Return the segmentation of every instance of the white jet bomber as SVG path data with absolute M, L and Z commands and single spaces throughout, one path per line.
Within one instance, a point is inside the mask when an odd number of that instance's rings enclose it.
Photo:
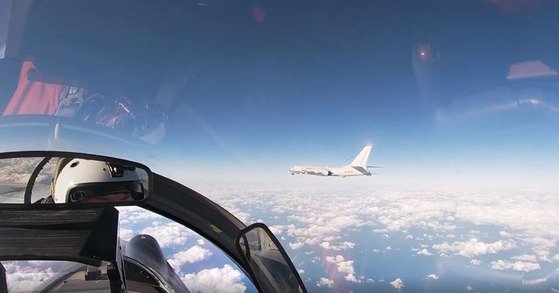
M 367 168 L 378 168 L 378 166 L 368 166 L 367 164 L 370 153 L 372 149 L 372 145 L 366 145 L 362 150 L 352 162 L 351 164 L 343 167 L 335 167 L 297 166 L 293 166 L 289 169 L 290 175 L 299 174 L 304 174 L 322 176 L 339 176 L 343 177 L 350 176 L 370 176 L 371 172 Z

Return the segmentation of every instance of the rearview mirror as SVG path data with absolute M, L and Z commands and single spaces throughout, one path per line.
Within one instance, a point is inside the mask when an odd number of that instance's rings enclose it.
M 277 239 L 265 224 L 259 223 L 255 223 L 244 229 L 240 232 L 236 239 L 237 249 L 247 262 L 252 270 L 253 277 L 264 292 L 307 292 L 301 279 L 293 264 L 285 251 Z
M 112 205 L 125 205 L 136 204 L 145 200 L 150 193 L 152 172 L 147 167 L 141 164 L 120 159 L 101 156 L 66 152 L 15 152 L 0 154 L 0 205 L 11 204 L 103 204 Z

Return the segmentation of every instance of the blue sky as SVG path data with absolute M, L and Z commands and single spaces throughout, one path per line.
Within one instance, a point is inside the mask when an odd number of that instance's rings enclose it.
M 281 101 L 283 91 L 266 95 L 256 94 L 245 103 L 237 96 L 223 105 L 210 100 L 195 101 L 186 111 L 178 133 L 184 138 L 169 140 L 177 167 L 190 166 L 198 170 L 207 169 L 207 181 L 217 174 L 233 177 L 255 176 L 273 181 L 286 174 L 290 165 L 301 164 L 340 166 L 349 163 L 365 144 L 375 145 L 369 163 L 386 166 L 381 175 L 370 179 L 376 182 L 387 182 L 395 184 L 436 186 L 441 184 L 466 182 L 471 188 L 478 183 L 486 188 L 493 181 L 512 185 L 509 188 L 555 188 L 554 178 L 558 175 L 553 162 L 557 162 L 557 114 L 537 105 L 527 110 L 517 107 L 454 119 L 452 115 L 458 116 L 507 103 L 515 103 L 519 100 L 534 97 L 553 103 L 558 99 L 552 93 L 542 96 L 540 92 L 530 89 L 519 94 L 502 87 L 461 97 L 466 103 L 439 108 L 449 113 L 445 119 L 437 118 L 437 108 L 425 110 L 415 87 L 411 82 L 408 89 L 401 89 L 402 80 L 396 79 L 390 83 L 394 93 L 387 89 L 383 95 L 364 97 L 365 90 L 355 90 L 343 82 L 336 85 L 341 88 L 347 87 L 346 92 L 332 92 L 319 88 L 306 100 L 299 102 L 291 100 Z M 404 106 L 392 104 L 398 95 L 404 96 Z
M 364 144 L 373 144 L 374 148 L 370 158 L 370 164 L 383 165 L 382 175 L 370 178 L 375 181 L 405 184 L 426 180 L 428 184 L 446 184 L 445 180 L 465 180 L 470 184 L 474 181 L 485 186 L 492 181 L 511 183 L 514 188 L 521 187 L 518 180 L 527 188 L 541 188 L 549 184 L 555 188 L 554 179 L 558 175 L 553 161 L 557 162 L 558 157 L 555 150 L 558 145 L 557 137 L 553 132 L 557 125 L 553 120 L 530 121 L 523 113 L 492 113 L 488 117 L 475 118 L 460 124 L 435 121 L 429 117 L 418 119 L 414 117 L 385 117 L 363 116 L 364 109 L 353 109 L 348 122 L 344 122 L 344 118 L 328 118 L 331 113 L 338 117 L 339 112 L 350 112 L 317 102 L 316 108 L 321 107 L 324 114 L 320 115 L 310 111 L 303 117 L 286 116 L 275 121 L 258 120 L 257 125 L 236 125 L 244 122 L 216 118 L 211 115 L 197 114 L 204 122 L 194 122 L 189 132 L 187 141 L 176 145 L 173 155 L 180 156 L 175 159 L 179 166 L 187 165 L 199 170 L 210 169 L 207 180 L 217 174 L 227 174 L 231 177 L 261 173 L 258 177 L 274 181 L 279 176 L 287 175 L 287 168 L 294 164 L 341 166 L 350 162 Z M 509 116 L 515 119 L 508 126 L 496 122 Z M 364 117 L 361 122 L 352 117 Z
M 150 99 L 164 109 L 169 118 L 166 124 L 167 136 L 149 152 L 155 171 L 200 180 L 234 180 L 288 181 L 287 170 L 292 164 L 345 165 L 365 144 L 374 144 L 370 163 L 385 166 L 381 175 L 370 178 L 371 183 L 432 187 L 465 185 L 472 187 L 498 185 L 503 188 L 556 189 L 558 134 L 559 93 L 557 89 L 557 40 L 551 37 L 559 28 L 556 3 L 481 1 L 359 1 L 343 4 L 338 1 L 309 0 L 238 3 L 220 2 L 204 5 L 178 2 L 168 7 L 149 3 L 135 6 L 133 19 L 116 17 L 131 10 L 127 5 L 114 5 L 111 13 L 101 20 L 103 6 L 85 7 L 37 2 L 37 15 L 32 15 L 22 46 L 22 54 L 36 55 L 38 66 L 46 72 L 67 73 L 84 83 L 130 99 Z M 550 76 L 515 81 L 507 80 L 510 66 L 533 61 L 521 72 L 538 75 L 546 68 Z M 63 11 L 72 18 L 56 19 L 49 10 Z M 74 20 L 84 26 L 69 26 L 64 22 Z
M 188 165 L 204 174 L 208 181 L 217 175 L 247 180 L 257 174 L 263 180 L 277 180 L 292 164 L 344 165 L 366 144 L 375 144 L 370 161 L 386 167 L 382 175 L 371 179 L 377 182 L 433 186 L 451 184 L 490 186 L 495 179 L 504 188 L 554 189 L 553 180 L 558 174 L 551 162 L 557 161 L 557 112 L 540 105 L 485 111 L 509 103 L 514 104 L 523 99 L 539 99 L 553 106 L 558 104 L 557 92 L 539 85 L 517 86 L 506 79 L 510 65 L 529 60 L 538 60 L 553 68 L 552 50 L 557 44 L 544 38 L 557 24 L 547 12 L 538 9 L 539 18 L 531 18 L 532 14 L 508 14 L 489 4 L 437 4 L 403 9 L 396 3 L 386 6 L 362 3 L 345 6 L 327 2 L 318 7 L 309 2 L 285 13 L 286 6 L 275 3 L 256 5 L 267 13 L 263 20 L 247 19 L 232 14 L 207 25 L 198 35 L 208 34 L 209 50 L 202 52 L 195 73 L 182 92 L 181 101 L 170 113 L 169 137 L 163 142 L 177 167 Z M 528 18 L 532 21 L 529 28 L 521 23 Z M 443 120 L 438 115 L 440 110 L 447 114 Z

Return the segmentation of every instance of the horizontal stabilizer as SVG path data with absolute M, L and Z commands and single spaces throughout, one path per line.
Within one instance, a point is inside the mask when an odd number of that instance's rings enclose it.
M 365 168 L 358 166 L 352 166 L 352 168 L 353 168 L 364 175 L 370 175 L 371 173 Z

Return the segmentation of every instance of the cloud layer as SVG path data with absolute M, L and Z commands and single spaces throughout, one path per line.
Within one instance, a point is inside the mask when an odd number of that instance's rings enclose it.
M 214 186 L 197 188 L 204 194 L 210 194 L 212 199 L 225 206 L 234 207 L 239 210 L 251 210 L 250 215 L 242 215 L 252 221 L 258 219 L 270 225 L 291 255 L 322 254 L 327 256 L 315 256 L 314 263 L 320 263 L 320 259 L 330 263 L 352 262 L 353 267 L 367 268 L 372 263 L 362 263 L 360 259 L 368 253 L 390 255 L 391 251 L 400 255 L 405 254 L 402 247 L 411 246 L 409 253 L 426 260 L 432 258 L 449 258 L 465 259 L 464 268 L 475 267 L 483 270 L 513 274 L 517 272 L 537 272 L 545 263 L 559 268 L 559 252 L 556 246 L 559 236 L 556 221 L 559 216 L 559 196 L 543 193 L 508 192 L 420 191 L 384 190 L 345 186 L 343 181 L 338 186 L 325 184 L 324 188 L 287 187 L 283 186 L 260 188 L 228 185 L 224 190 Z M 360 247 L 360 241 L 350 236 L 357 233 L 364 238 L 380 237 L 377 247 Z M 315 284 L 323 287 L 339 280 L 332 278 L 326 270 L 325 275 L 314 279 Z M 363 280 L 379 276 L 365 276 L 361 279 L 354 274 L 344 273 L 343 281 Z M 444 280 L 444 275 L 427 273 L 418 279 Z M 297 267 L 309 272 L 308 266 Z
M 242 278 L 241 272 L 226 264 L 221 268 L 206 269 L 194 274 L 186 274 L 181 278 L 192 293 L 199 292 L 234 293 L 246 292 L 246 286 L 241 282 Z

